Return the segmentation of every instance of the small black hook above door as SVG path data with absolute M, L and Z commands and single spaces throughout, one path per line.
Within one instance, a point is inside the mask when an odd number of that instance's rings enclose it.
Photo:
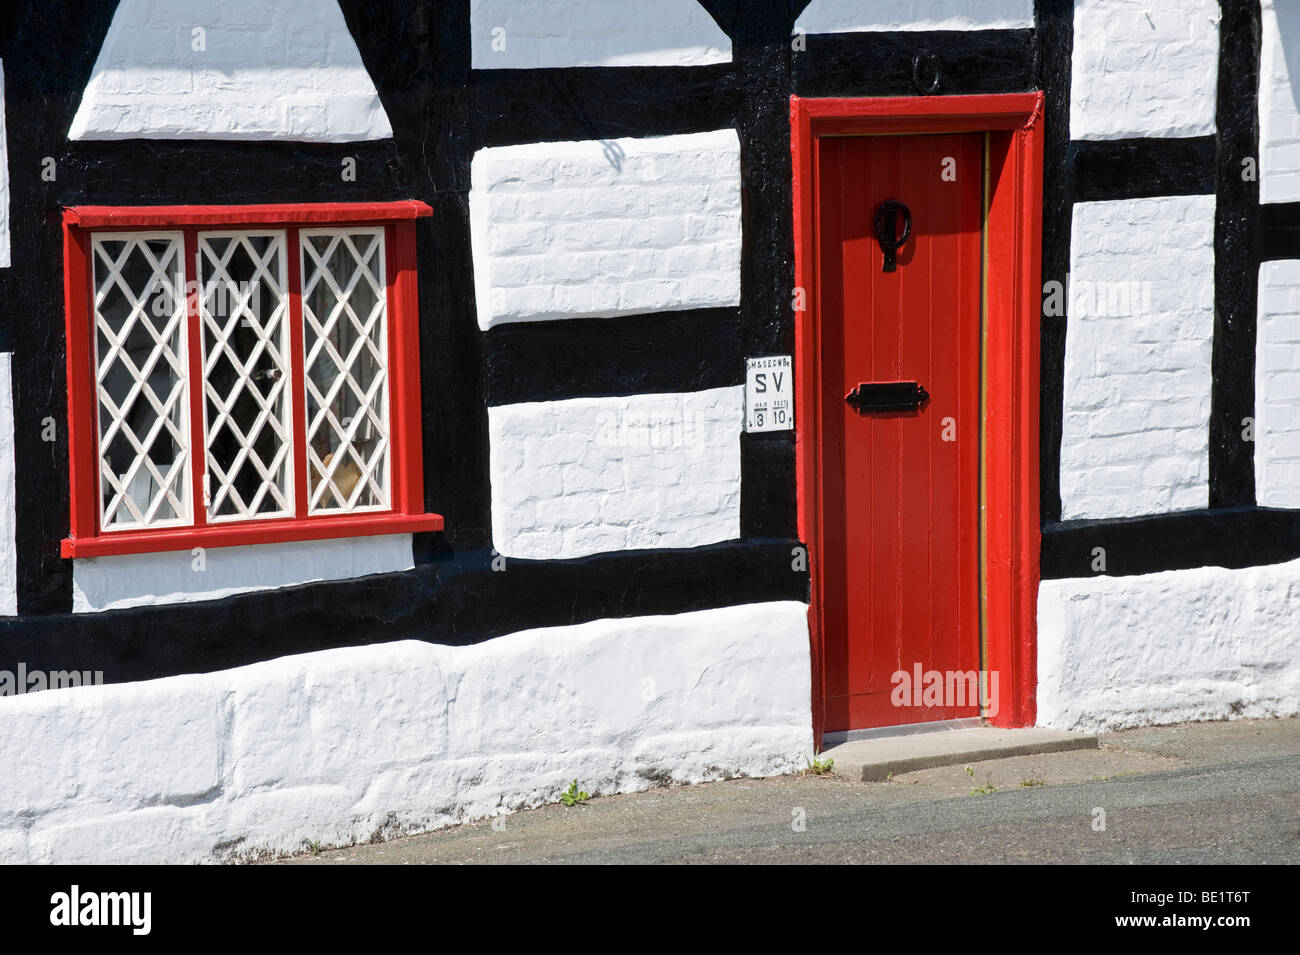
M 874 223 L 875 233 L 884 257 L 882 272 L 893 272 L 896 268 L 896 253 L 907 241 L 910 236 L 912 222 L 910 212 L 906 205 L 892 198 L 882 202 L 876 211 Z M 897 222 L 900 214 L 903 220 L 902 235 L 897 235 Z

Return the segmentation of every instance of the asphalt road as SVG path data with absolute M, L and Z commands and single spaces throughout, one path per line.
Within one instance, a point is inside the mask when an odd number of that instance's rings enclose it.
M 578 807 L 551 806 L 473 825 L 296 858 L 293 862 L 347 864 L 582 863 L 1300 863 L 1300 719 L 1243 721 L 1130 731 L 1104 737 L 1104 749 L 998 760 L 906 774 L 885 783 L 861 783 L 830 776 L 803 776 L 721 782 L 598 798 Z

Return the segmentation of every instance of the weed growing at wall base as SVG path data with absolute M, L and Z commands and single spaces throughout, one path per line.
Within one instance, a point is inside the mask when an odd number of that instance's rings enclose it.
M 589 793 L 579 788 L 577 779 L 574 779 L 568 789 L 563 792 L 560 797 L 560 801 L 567 807 L 572 807 L 575 805 L 585 804 L 590 797 Z
M 821 758 L 819 754 L 815 754 L 813 758 L 809 759 L 805 756 L 806 767 L 803 771 L 803 775 L 824 775 L 833 773 L 834 762 L 833 758 Z

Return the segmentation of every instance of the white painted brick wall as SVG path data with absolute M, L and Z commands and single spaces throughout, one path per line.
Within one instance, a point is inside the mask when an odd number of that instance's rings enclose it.
M 741 206 L 739 139 L 734 129 L 710 132 L 653 138 L 535 144 L 479 150 L 473 158 L 470 205 L 478 320 L 484 330 L 497 323 L 571 317 L 599 317 L 740 304 Z
M 1300 82 L 1300 6 L 1291 0 L 1276 3 L 1272 0 L 1262 0 L 1262 43 L 1259 84 L 1260 164 L 1260 196 L 1262 202 L 1290 202 L 1300 200 L 1300 109 L 1295 84 Z
M 916 30 L 959 30 L 1033 28 L 1033 0 L 812 0 L 797 19 L 796 28 L 810 34 L 850 32 Z
M 392 129 L 336 0 L 221 0 L 121 0 L 69 131 L 69 139 L 264 139 L 334 142 L 391 138 Z M 194 29 L 202 29 L 204 49 L 195 51 Z
M 679 394 L 659 394 L 515 404 L 489 409 L 493 544 L 502 555 L 527 558 L 568 558 L 617 550 L 697 546 L 740 537 L 740 433 L 743 422 L 743 386 Z
M 73 612 L 84 612 L 222 598 L 234 594 L 327 580 L 337 580 L 407 570 L 414 566 L 411 534 L 391 535 L 207 548 L 199 562 L 190 550 L 76 559 L 74 563 Z
M 302 851 L 303 839 L 343 846 L 383 835 L 431 829 L 553 802 L 574 777 L 593 795 L 645 790 L 662 778 L 692 783 L 739 773 L 758 777 L 794 771 L 812 751 L 807 604 L 772 602 L 674 615 L 628 618 L 515 633 L 472 647 L 444 647 L 412 641 L 299 655 L 217 673 L 0 698 L 0 863 L 194 863 Z
M 1064 519 L 1118 517 L 1203 507 L 1208 505 L 1208 428 L 1210 406 L 1214 263 L 1213 246 L 1215 201 L 1212 195 L 1081 203 L 1074 205 L 1071 247 L 1071 308 L 1066 339 L 1063 436 L 1061 450 L 1062 515 Z M 1127 315 L 1102 314 L 1090 300 L 1099 290 L 1109 302 L 1112 287 L 1131 288 L 1138 283 Z
M 476 69 L 511 69 L 604 66 L 691 66 L 731 62 L 731 41 L 697 0 L 471 0 L 472 66 Z
M 1300 560 L 1287 563 L 1233 570 L 1209 567 L 1127 577 L 1080 578 L 1042 581 L 1038 601 L 1038 672 L 1037 707 L 1039 725 L 1071 730 L 1100 731 L 1135 726 L 1233 718 L 1294 716 L 1300 714 L 1300 643 L 1295 637 L 1300 611 Z
M 1259 271 L 1255 389 L 1255 469 L 1257 502 L 1262 506 L 1300 508 L 1300 260 L 1262 262 Z
M 1139 137 L 1187 137 L 1212 134 L 1215 129 L 1219 6 L 1216 0 L 1075 0 L 1070 131 L 1072 139 L 1100 140 Z

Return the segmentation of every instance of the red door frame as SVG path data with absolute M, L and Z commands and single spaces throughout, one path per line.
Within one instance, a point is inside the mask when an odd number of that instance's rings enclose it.
M 815 743 L 820 750 L 824 725 L 823 640 L 821 617 L 823 511 L 821 499 L 820 321 L 816 280 L 816 162 L 818 141 L 822 136 L 990 132 L 990 194 L 987 226 L 983 448 L 983 599 L 988 669 L 998 673 L 999 696 L 995 726 L 1032 726 L 1036 717 L 1036 618 L 1040 537 L 1038 434 L 1039 430 L 1040 265 L 1042 204 L 1043 98 L 1042 92 L 991 95 L 893 98 L 791 98 L 795 285 L 804 291 L 805 310 L 796 311 L 796 435 L 799 535 L 809 548 L 812 587 L 809 614 L 812 667 L 812 708 Z

